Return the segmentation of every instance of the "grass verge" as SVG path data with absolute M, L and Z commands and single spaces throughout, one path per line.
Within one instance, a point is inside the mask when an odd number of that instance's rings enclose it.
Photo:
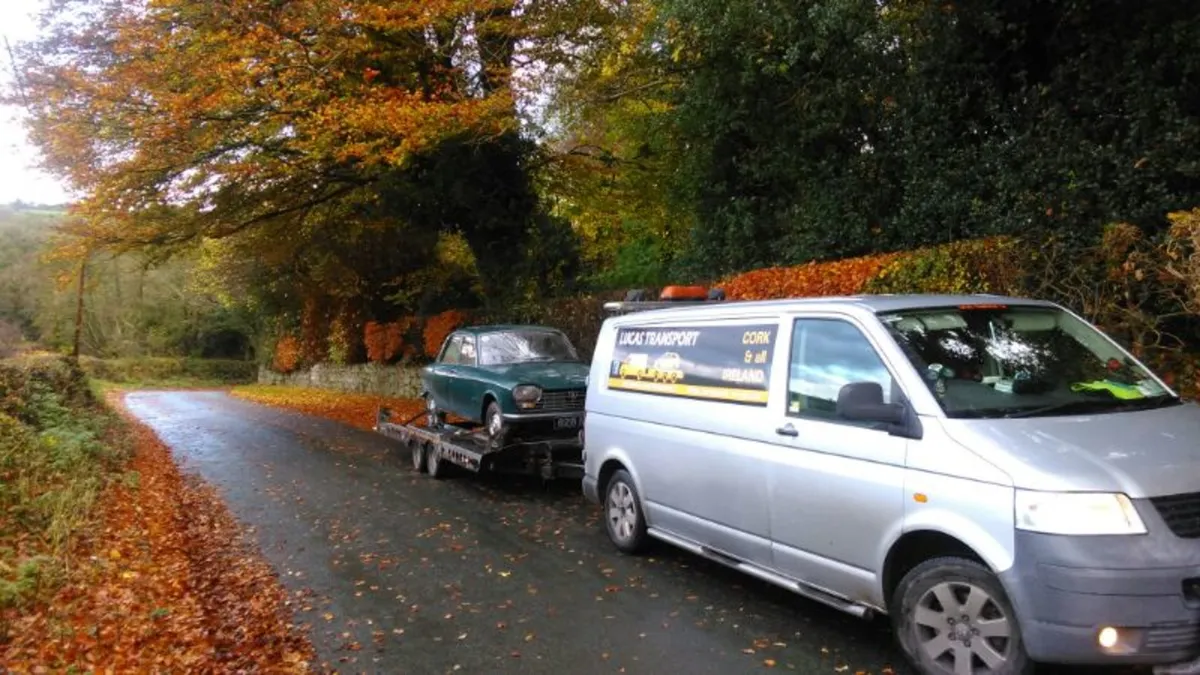
M 46 595 L 60 583 L 70 570 L 71 550 L 87 524 L 97 498 L 115 472 L 130 455 L 113 414 L 98 405 L 77 365 L 61 360 L 31 364 L 0 362 L 0 640 L 4 639 L 11 612 Z
M 332 419 L 361 429 L 372 430 L 375 421 L 377 409 L 381 406 L 389 407 L 397 417 L 397 421 L 402 421 L 419 413 L 425 408 L 420 399 L 403 399 L 312 388 L 269 385 L 246 385 L 234 387 L 230 392 L 234 396 L 254 402 Z
M 5 603 L 0 611 L 0 662 L 13 672 L 307 672 L 314 658 L 310 643 L 290 622 L 289 601 L 269 565 L 262 560 L 214 491 L 195 478 L 183 475 L 154 433 L 125 414 L 118 393 L 110 393 L 107 407 L 93 399 L 81 369 L 63 361 L 52 365 L 0 365 L 0 442 L 5 506 L 0 513 L 0 569 Z

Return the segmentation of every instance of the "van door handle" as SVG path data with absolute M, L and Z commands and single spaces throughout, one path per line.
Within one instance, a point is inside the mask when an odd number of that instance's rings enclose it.
M 776 429 L 776 433 L 781 436 L 794 437 L 798 437 L 798 432 L 792 424 L 790 423 Z

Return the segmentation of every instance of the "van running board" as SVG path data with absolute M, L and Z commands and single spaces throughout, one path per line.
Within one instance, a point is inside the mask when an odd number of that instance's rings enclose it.
M 812 586 L 795 581 L 705 546 L 699 545 L 652 527 L 646 532 L 656 538 L 701 556 L 738 570 L 765 581 L 784 588 L 804 597 L 832 607 L 859 618 L 868 618 L 873 612 L 872 608 L 841 597 Z

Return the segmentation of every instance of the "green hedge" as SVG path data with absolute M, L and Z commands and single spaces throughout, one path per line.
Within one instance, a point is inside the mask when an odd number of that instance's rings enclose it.
M 185 381 L 189 380 L 212 383 L 240 384 L 254 382 L 257 378 L 257 364 L 250 361 L 157 357 L 109 359 L 99 359 L 84 357 L 80 360 L 84 371 L 92 378 L 118 383 Z

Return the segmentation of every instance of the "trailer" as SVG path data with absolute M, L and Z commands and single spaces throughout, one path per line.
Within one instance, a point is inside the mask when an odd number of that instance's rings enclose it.
M 413 469 L 437 479 L 444 478 L 452 465 L 473 473 L 501 473 L 540 477 L 544 482 L 560 478 L 582 479 L 584 474 L 582 436 L 556 439 L 517 441 L 500 448 L 490 448 L 481 428 L 444 424 L 438 428 L 431 428 L 417 420 L 427 418 L 424 412 L 401 422 L 393 421 L 393 411 L 382 406 L 377 412 L 374 430 L 399 443 L 401 449 L 410 452 Z

